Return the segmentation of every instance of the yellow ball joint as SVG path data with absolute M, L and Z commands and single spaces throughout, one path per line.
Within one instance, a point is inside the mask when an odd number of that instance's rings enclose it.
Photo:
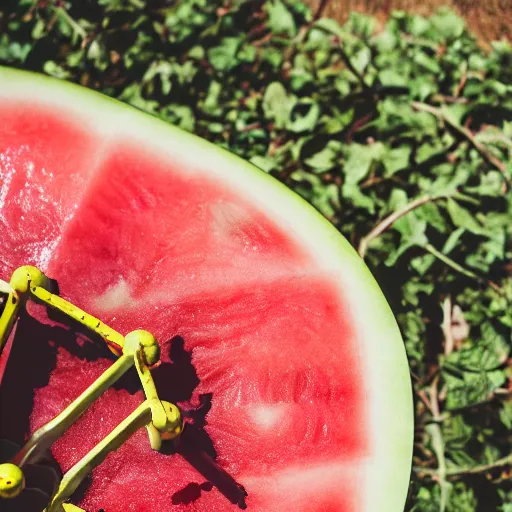
M 26 294 L 29 290 L 30 287 L 38 287 L 47 288 L 49 284 L 49 280 L 46 275 L 34 266 L 27 265 L 17 268 L 12 275 L 10 281 L 11 286 L 20 294 Z
M 165 429 L 161 434 L 162 440 L 171 440 L 177 438 L 182 432 L 184 427 L 184 423 L 182 415 L 180 410 L 177 406 L 169 402 L 161 401 L 166 414 L 167 422 Z
M 135 355 L 139 350 L 143 359 L 143 364 L 150 368 L 156 366 L 160 361 L 160 347 L 156 339 L 150 332 L 143 330 L 135 330 L 125 336 L 125 345 L 123 351 L 124 354 Z
M 25 479 L 22 470 L 16 465 L 9 463 L 0 464 L 0 498 L 8 499 L 17 497 L 21 493 L 25 486 Z

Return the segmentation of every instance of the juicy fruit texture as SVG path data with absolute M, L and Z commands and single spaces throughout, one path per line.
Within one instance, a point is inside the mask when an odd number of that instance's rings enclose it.
M 0 274 L 7 279 L 12 269 L 22 261 L 38 261 L 46 267 L 61 234 L 61 228 L 68 219 L 72 217 L 94 166 L 98 141 L 73 123 L 63 123 L 56 115 L 46 116 L 35 124 L 32 114 L 39 106 L 29 103 L 2 105 L 0 133 L 0 212 L 2 223 L 2 245 L 0 263 Z
M 362 462 L 372 450 L 357 329 L 349 307 L 350 296 L 344 296 L 308 251 L 275 222 L 266 212 L 211 175 L 208 161 L 197 160 L 197 168 L 189 169 L 177 160 L 142 147 L 137 141 L 103 137 L 69 115 L 37 104 L 14 103 L 0 108 L 0 213 L 6 237 L 0 248 L 0 273 L 5 278 L 20 264 L 35 264 L 58 280 L 62 296 L 124 333 L 140 327 L 152 331 L 162 344 L 163 364 L 153 372 L 161 399 L 179 403 L 196 420 L 183 440 L 186 449 L 178 452 L 171 446 L 162 453 L 152 452 L 142 429 L 92 473 L 92 479 L 77 494 L 77 504 L 90 511 L 235 510 L 229 485 L 222 478 L 243 485 L 248 495 L 245 502 L 249 510 L 362 511 Z M 14 420 L 0 423 L 0 436 L 19 441 L 57 414 L 112 363 L 107 349 L 67 329 L 34 305 L 29 314 L 45 325 L 25 317 L 20 323 L 0 392 L 0 417 Z M 53 454 L 65 472 L 141 403 L 143 396 L 133 374 L 105 394 L 54 446 Z

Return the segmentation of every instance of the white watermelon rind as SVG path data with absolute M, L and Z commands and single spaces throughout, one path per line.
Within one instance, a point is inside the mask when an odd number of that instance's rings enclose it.
M 320 267 L 328 271 L 344 296 L 350 296 L 349 306 L 361 345 L 360 349 L 370 425 L 371 457 L 364 461 L 364 480 L 357 485 L 362 487 L 365 500 L 362 510 L 366 512 L 401 512 L 404 507 L 410 476 L 413 440 L 413 401 L 407 359 L 402 339 L 394 317 L 378 285 L 364 263 L 343 236 L 311 206 L 279 182 L 242 159 L 204 140 L 117 101 L 85 88 L 60 80 L 33 73 L 0 67 L 0 100 L 7 102 L 17 99 L 43 104 L 75 115 L 79 123 L 102 135 L 104 148 L 98 147 L 100 164 L 102 150 L 108 147 L 111 141 L 129 137 L 160 153 L 168 153 L 189 173 L 204 167 L 206 161 L 210 176 L 226 182 L 243 197 L 257 205 L 280 225 L 315 257 Z

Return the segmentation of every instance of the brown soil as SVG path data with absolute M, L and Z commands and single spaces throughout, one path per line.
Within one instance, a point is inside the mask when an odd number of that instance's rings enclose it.
M 396 10 L 404 10 L 424 15 L 430 15 L 443 5 L 451 7 L 466 20 L 469 28 L 485 46 L 491 41 L 503 38 L 512 40 L 512 0 L 487 0 L 483 1 L 475 0 L 323 0 L 326 5 L 323 16 L 333 17 L 342 23 L 346 20 L 350 12 L 355 11 L 362 12 L 376 16 L 381 22 L 385 22 L 391 11 Z M 315 12 L 322 0 L 304 0 Z

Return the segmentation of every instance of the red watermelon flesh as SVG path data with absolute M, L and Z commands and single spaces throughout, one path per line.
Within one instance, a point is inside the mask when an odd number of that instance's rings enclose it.
M 141 430 L 116 452 L 109 455 L 76 496 L 75 503 L 90 512 L 196 510 L 201 511 L 238 510 L 236 484 L 244 487 L 248 511 L 368 511 L 368 474 L 386 461 L 377 460 L 372 395 L 365 376 L 362 323 L 351 298 L 350 289 L 341 290 L 339 280 L 319 262 L 318 255 L 294 233 L 302 227 L 277 221 L 264 203 L 244 195 L 216 166 L 193 141 L 183 152 L 173 153 L 126 133 L 115 133 L 122 121 L 114 119 L 111 129 L 96 126 L 87 115 L 47 100 L 28 100 L 20 97 L 0 106 L 0 217 L 3 223 L 0 274 L 5 280 L 18 265 L 36 264 L 59 283 L 61 295 L 124 334 L 141 327 L 150 331 L 161 341 L 163 364 L 153 372 L 161 398 L 180 404 L 195 419 L 177 452 L 168 446 L 162 453 L 151 451 L 145 430 Z M 109 351 L 49 318 L 41 307 L 29 306 L 30 318 L 21 319 L 0 392 L 0 436 L 20 441 L 57 414 L 113 363 Z M 144 400 L 134 372 L 105 393 L 53 447 L 53 453 L 65 472 Z M 323 245 L 323 234 L 318 231 L 316 244 Z M 402 401 L 398 420 L 404 418 Z

